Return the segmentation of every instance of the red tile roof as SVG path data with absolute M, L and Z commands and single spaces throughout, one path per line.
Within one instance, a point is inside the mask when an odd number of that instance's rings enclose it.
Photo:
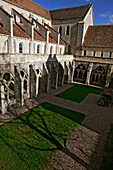
M 1 18 L 0 19 L 0 24 L 3 25 L 3 22 Z
M 96 26 L 89 26 L 84 39 L 83 46 L 86 47 L 99 47 L 112 48 L 113 46 L 113 25 L 98 25 Z
M 52 34 L 50 32 L 49 34 L 49 43 L 57 43 L 53 38 Z
M 13 24 L 13 32 L 14 36 L 16 36 L 26 38 L 30 38 L 31 40 L 31 37 L 22 30 L 24 29 L 20 29 L 22 28 L 17 25 L 18 24 Z
M 40 30 L 39 30 L 35 28 L 34 31 L 34 40 L 45 41 L 46 41 L 41 35 Z
M 65 44 L 61 39 L 59 43 L 59 44 L 64 45 L 65 45 Z
M 5 1 L 9 1 L 9 2 L 19 6 L 25 9 L 37 14 L 47 19 L 51 20 L 51 16 L 49 11 L 36 3 L 31 0 L 3 0 Z
M 9 35 L 9 34 L 1 25 L 0 27 L 0 34 L 2 34 Z

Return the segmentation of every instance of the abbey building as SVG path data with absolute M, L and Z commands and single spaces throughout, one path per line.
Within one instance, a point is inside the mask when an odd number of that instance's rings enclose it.
M 57 89 L 59 86 L 63 86 L 64 83 L 75 81 L 79 81 L 84 83 L 105 86 L 109 86 L 113 89 L 113 25 L 98 26 L 94 26 L 93 9 L 93 5 L 91 4 L 81 6 L 48 11 L 48 10 L 40 6 L 31 0 L 0 0 L 0 110 L 3 115 L 8 110 L 8 106 L 18 102 L 23 105 L 26 98 L 33 98 L 37 97 L 39 93 L 48 92 L 53 88 Z

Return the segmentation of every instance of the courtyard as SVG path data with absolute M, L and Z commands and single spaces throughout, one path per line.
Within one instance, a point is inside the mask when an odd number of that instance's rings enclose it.
M 111 125 L 113 122 L 113 107 L 101 107 L 97 105 L 97 102 L 100 97 L 101 89 L 99 88 L 96 90 L 87 92 L 78 103 L 69 99 L 58 97 L 59 94 L 62 94 L 70 89 L 75 87 L 75 84 L 68 84 L 61 87 L 56 90 L 51 90 L 50 94 L 40 94 L 36 102 L 32 100 L 27 100 L 25 106 L 16 106 L 9 108 L 9 113 L 5 115 L 0 115 L 0 123 L 2 124 L 9 120 L 14 119 L 0 127 L 1 147 L 1 151 L 0 160 L 1 169 L 11 169 L 11 165 L 15 169 L 27 169 L 25 168 L 32 169 L 43 169 L 48 167 L 48 169 L 88 169 L 86 168 L 95 169 L 99 169 L 102 163 L 102 159 L 104 152 L 104 150 L 110 129 Z M 20 115 L 25 112 L 27 112 L 20 117 L 13 119 L 16 117 Z M 83 86 L 86 88 L 84 85 L 76 85 L 79 86 Z M 32 111 L 31 108 L 35 108 Z M 91 89 L 94 87 L 90 87 Z

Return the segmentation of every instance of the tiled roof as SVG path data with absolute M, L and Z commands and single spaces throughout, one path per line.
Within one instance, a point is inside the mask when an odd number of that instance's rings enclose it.
M 50 32 L 49 34 L 49 43 L 57 43 L 53 38 L 52 34 Z
M 108 48 L 113 47 L 113 25 L 99 25 L 97 26 L 89 26 L 84 39 L 83 46 L 90 47 L 104 47 Z
M 9 35 L 9 34 L 1 25 L 0 27 L 0 34 L 2 34 Z
M 13 35 L 16 36 L 26 38 L 32 38 L 30 36 L 23 31 L 24 30 L 20 28 L 22 27 L 20 27 L 16 24 L 13 24 Z
M 32 12 L 37 14 L 47 19 L 51 20 L 50 12 L 46 9 L 36 3 L 31 0 L 5 0 L 3 1 L 8 1 L 21 7 L 30 11 L 32 11 Z
M 87 4 L 89 5 L 77 6 L 78 7 L 65 8 L 61 9 L 53 10 L 50 11 L 51 17 L 53 21 L 58 20 L 73 19 L 84 18 L 88 11 L 92 5 L 93 4 Z
M 34 31 L 34 40 L 46 41 L 41 35 L 40 30 L 39 30 L 35 28 Z
M 0 24 L 3 25 L 3 22 L 1 18 L 0 19 Z
M 59 44 L 64 45 L 65 45 L 65 44 L 61 39 L 59 43 Z

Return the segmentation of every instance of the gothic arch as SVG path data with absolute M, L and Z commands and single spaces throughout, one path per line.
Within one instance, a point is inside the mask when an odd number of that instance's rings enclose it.
M 96 69 L 92 71 L 91 80 L 91 84 L 99 85 L 103 85 L 101 86 L 105 85 L 106 79 L 106 72 L 104 66 L 101 66 L 101 65 L 96 68 Z
M 80 64 L 75 68 L 74 73 L 74 79 L 73 77 L 74 81 L 76 81 L 85 82 L 87 77 L 87 70 L 85 65 L 84 64 Z

